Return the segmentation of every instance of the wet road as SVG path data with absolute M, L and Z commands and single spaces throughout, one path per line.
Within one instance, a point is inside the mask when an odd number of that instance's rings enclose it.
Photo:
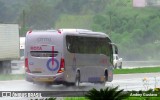
M 116 87 L 114 86 L 119 86 L 119 89 L 124 89 L 125 91 L 130 90 L 147 90 L 151 88 L 160 87 L 160 73 L 144 73 L 140 74 L 124 74 L 114 75 L 114 80 L 111 82 L 106 83 L 105 87 L 106 86 L 111 86 Z M 87 91 L 93 88 L 99 89 L 101 88 L 105 88 L 104 86 L 100 84 L 96 84 L 82 83 L 80 88 L 72 87 L 68 87 L 61 85 L 52 85 L 48 86 L 43 84 L 35 84 L 27 82 L 24 80 L 15 80 L 13 81 L 0 81 L 0 91 L 63 91 L 62 94 L 65 94 L 64 91 L 73 91 L 72 93 L 74 93 L 74 91 L 83 91 Z M 128 62 L 124 62 L 123 64 L 123 68 L 130 68 L 143 67 L 158 66 L 160 65 L 158 61 L 158 63 L 152 62 L 155 64 L 151 64 L 151 61 L 150 63 L 145 61 L 140 62 L 134 61 L 136 62 L 130 61 Z M 11 74 L 23 74 L 24 72 L 24 67 L 19 67 L 17 71 L 17 69 L 12 71 L 13 73 Z M 17 98 L 13 99 L 16 100 L 19 98 Z M 7 100 L 11 100 L 9 99 L 4 99 Z M 18 99 L 20 100 L 23 98 Z M 1 97 L 0 99 L 1 100 Z
M 134 90 L 138 91 L 139 90 L 147 90 L 151 88 L 154 89 L 156 87 L 160 87 L 160 73 L 142 73 L 140 74 L 119 74 L 115 75 L 114 80 L 110 83 L 108 83 L 108 85 L 113 86 L 120 86 L 120 89 L 129 90 L 129 91 Z
M 0 90 L 3 91 L 76 91 L 74 90 L 84 91 L 88 90 L 94 87 L 95 88 L 103 88 L 105 87 L 100 84 L 98 84 L 82 83 L 80 89 L 75 87 L 68 87 L 61 85 L 50 85 L 50 86 L 42 84 L 36 84 L 28 82 L 24 80 L 13 80 L 11 81 L 0 81 Z M 134 90 L 145 89 L 143 83 L 144 85 L 144 81 L 142 80 L 146 80 L 147 83 L 148 81 L 149 87 L 153 88 L 155 85 L 160 87 L 160 73 L 144 73 L 142 74 L 120 74 L 114 75 L 114 80 L 111 82 L 106 83 L 106 86 L 120 86 L 120 88 L 122 88 L 126 90 Z M 131 87 L 135 86 L 134 87 L 134 88 Z
M 106 84 L 106 85 L 115 86 L 121 86 L 119 87 L 126 90 L 130 90 L 132 89 L 136 90 L 141 89 L 145 89 L 144 86 L 144 82 L 142 81 L 145 77 L 147 79 L 148 85 L 149 86 L 153 88 L 153 84 L 155 87 L 155 83 L 160 86 L 159 84 L 160 82 L 159 77 L 160 79 L 160 73 L 156 73 L 148 74 L 143 73 L 141 74 L 128 74 L 114 75 L 114 79 L 113 81 Z M 54 91 L 61 90 L 75 90 L 75 88 L 71 87 L 65 87 L 61 85 L 59 86 L 51 86 L 39 85 L 27 82 L 25 80 L 21 80 L 19 81 L 8 81 L 0 82 L 0 90 L 24 91 L 51 91 L 56 90 Z M 158 61 L 149 61 L 151 62 L 145 61 L 124 61 L 123 64 L 123 68 L 131 68 L 144 67 L 155 66 L 160 65 L 160 62 Z M 19 61 L 17 65 L 21 65 L 19 66 L 14 66 L 18 69 L 12 71 L 12 74 L 23 74 L 24 72 L 24 65 L 22 68 L 22 60 L 20 63 Z M 89 89 L 95 87 L 97 88 L 102 87 L 103 89 L 103 86 L 91 84 L 87 84 L 83 83 L 82 86 L 86 88 L 82 89 L 84 88 L 79 89 L 83 91 L 84 89 L 89 90 Z M 19 88 L 17 88 L 17 86 L 14 85 L 18 85 Z M 155 81 L 156 79 L 156 83 Z
M 160 73 L 145 73 L 141 74 L 120 74 L 114 75 L 114 80 L 111 82 L 106 83 L 104 87 L 103 85 L 99 84 L 96 84 L 82 83 L 80 87 L 80 88 L 73 87 L 68 87 L 61 85 L 50 85 L 50 86 L 42 84 L 35 84 L 28 82 L 27 82 L 24 80 L 20 80 L 4 81 L 0 81 L 0 91 L 55 91 L 54 97 L 59 96 L 70 95 L 74 93 L 76 92 L 74 91 L 87 91 L 93 88 L 99 89 L 101 88 L 105 88 L 105 86 L 113 86 L 113 87 L 118 86 L 119 86 L 119 89 L 124 89 L 125 91 L 130 90 L 147 90 L 151 88 L 160 87 Z M 2 99 L 9 100 L 11 99 L 16 100 L 20 100 L 23 98 L 0 98 L 0 100 L 4 100 Z M 47 94 L 48 96 L 52 96 L 52 94 Z M 70 93 L 69 95 L 69 91 L 73 91 Z M 27 100 L 26 97 L 25 99 Z M 74 96 L 73 94 L 72 96 Z M 62 94 L 64 95 L 61 95 Z

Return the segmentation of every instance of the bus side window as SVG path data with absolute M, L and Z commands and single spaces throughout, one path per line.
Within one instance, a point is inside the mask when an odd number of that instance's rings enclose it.
M 66 44 L 68 51 L 72 51 L 72 40 L 70 36 L 66 36 Z
M 73 53 L 77 53 L 78 51 L 78 45 L 79 47 L 78 42 L 79 42 L 77 37 L 75 36 L 66 36 L 66 43 L 67 41 L 66 45 L 69 52 Z

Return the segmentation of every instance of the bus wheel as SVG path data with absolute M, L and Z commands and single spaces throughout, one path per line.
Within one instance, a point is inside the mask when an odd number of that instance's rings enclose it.
M 104 77 L 105 77 L 104 82 L 105 84 L 108 80 L 108 70 L 105 70 Z
M 77 71 L 75 82 L 75 86 L 79 87 L 80 85 L 80 71 Z
M 64 82 L 63 85 L 67 87 L 72 86 L 74 86 L 74 82 Z

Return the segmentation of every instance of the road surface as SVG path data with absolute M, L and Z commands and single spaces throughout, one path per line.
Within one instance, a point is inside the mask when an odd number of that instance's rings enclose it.
M 27 82 L 24 80 L 13 80 L 11 81 L 0 81 L 0 90 L 3 91 L 53 91 L 51 92 L 56 91 L 53 93 L 55 93 L 54 96 L 65 96 L 69 95 L 74 96 L 71 94 L 77 93 L 74 91 L 87 91 L 93 88 L 99 89 L 101 88 L 105 88 L 105 87 L 99 84 L 96 84 L 82 83 L 80 88 L 73 87 L 66 87 L 62 85 L 53 85 L 49 86 L 40 84 L 39 85 Z M 116 87 L 114 86 L 119 86 L 119 89 L 124 89 L 125 91 L 130 90 L 146 90 L 152 88 L 152 89 L 156 87 L 160 87 L 160 73 L 145 73 L 141 74 L 120 74 L 114 75 L 114 80 L 111 82 L 109 82 L 105 85 L 107 86 L 111 86 Z M 47 95 L 52 96 L 53 94 L 49 94 Z
M 0 81 L 0 90 L 3 91 L 49 91 L 62 92 L 58 94 L 68 95 L 65 91 L 72 91 L 74 92 L 70 92 L 74 95 L 73 93 L 76 93 L 73 91 L 87 91 L 93 88 L 99 89 L 101 88 L 105 88 L 105 87 L 99 84 L 96 84 L 82 83 L 80 88 L 70 87 L 66 87 L 62 85 L 54 85 L 48 86 L 43 84 L 39 85 L 27 82 L 24 80 L 15 80 L 13 81 Z M 147 90 L 151 88 L 160 87 L 160 73 L 144 73 L 140 74 L 120 74 L 114 75 L 114 79 L 112 82 L 108 82 L 105 86 L 112 86 L 114 87 L 119 86 L 119 89 L 124 89 L 125 91 L 132 90 Z M 124 62 L 123 64 L 123 68 L 132 68 L 143 67 L 158 66 L 160 65 L 159 62 L 153 62 L 154 64 L 144 61 L 139 62 L 139 61 L 131 61 L 127 62 Z M 12 74 L 23 74 L 24 72 L 24 67 L 20 66 L 16 66 L 14 70 L 13 68 Z M 18 98 L 11 98 L 14 100 L 18 100 Z M 18 64 L 16 65 L 21 65 L 22 63 L 22 62 Z M 10 100 L 10 99 L 6 98 L 4 99 L 6 100 Z M 3 100 L 4 98 L 0 98 L 0 100 Z M 25 98 L 19 98 L 19 100 L 23 99 Z M 55 96 L 60 96 L 57 94 L 55 95 L 54 93 Z

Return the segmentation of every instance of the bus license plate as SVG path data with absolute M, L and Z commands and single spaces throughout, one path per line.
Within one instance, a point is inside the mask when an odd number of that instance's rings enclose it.
M 34 71 L 41 72 L 42 72 L 42 68 L 35 68 Z
M 101 76 L 100 79 L 102 81 L 106 80 L 105 79 L 104 76 Z
M 53 78 L 34 78 L 34 81 L 39 81 L 46 82 L 47 81 L 48 82 L 53 81 Z

